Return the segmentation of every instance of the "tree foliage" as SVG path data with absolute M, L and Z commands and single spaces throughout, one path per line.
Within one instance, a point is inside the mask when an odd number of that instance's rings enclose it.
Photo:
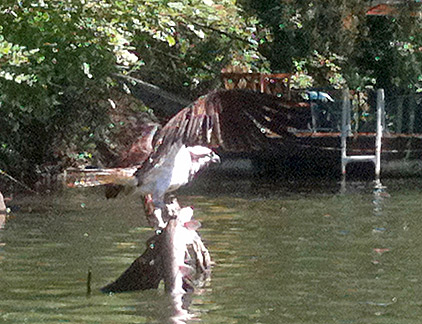
M 0 6 L 0 140 L 0 167 L 15 175 L 22 173 L 35 180 L 34 170 L 41 165 L 62 158 L 66 147 L 73 147 L 75 152 L 93 149 L 98 141 L 103 140 L 117 128 L 109 119 L 110 106 L 106 100 L 110 95 L 109 89 L 117 84 L 112 78 L 115 73 L 136 74 L 146 80 L 168 89 L 194 97 L 215 82 L 222 67 L 227 64 L 241 62 L 259 70 L 261 61 L 257 48 L 255 21 L 251 18 L 243 19 L 232 0 L 226 0 L 215 3 L 211 0 L 152 1 L 122 0 L 36 0 L 4 0 Z M 88 152 L 81 157 L 91 156 Z
M 399 94 L 408 94 L 422 91 L 422 39 L 420 31 L 422 31 L 421 6 L 409 1 L 399 7 L 397 14 L 390 16 L 372 17 L 368 18 L 367 24 L 368 32 L 365 38 L 362 38 L 360 45 L 360 51 L 356 56 L 356 60 L 353 65 L 358 65 L 361 71 L 367 75 L 374 78 L 378 87 L 386 88 Z
M 271 35 L 260 47 L 261 52 L 271 63 L 271 68 L 278 71 L 287 72 L 295 71 L 312 76 L 316 84 L 330 83 L 340 87 L 345 82 L 343 78 L 344 73 L 342 69 L 346 66 L 345 61 L 352 54 L 356 40 L 361 29 L 361 24 L 364 11 L 364 0 L 343 1 L 325 0 L 316 2 L 308 0 L 304 1 L 280 1 L 270 0 L 258 1 L 241 0 L 241 4 L 249 13 L 257 15 L 264 26 L 270 29 Z
M 243 70 L 269 72 L 296 72 L 293 79 L 297 87 L 330 85 L 340 87 L 346 84 L 353 89 L 370 85 L 411 92 L 420 91 L 422 80 L 422 47 L 420 2 L 408 1 L 392 16 L 370 17 L 365 15 L 369 2 L 364 0 L 319 1 L 239 0 L 154 0 L 150 1 L 126 0 L 2 0 L 0 8 L 0 167 L 17 177 L 22 173 L 32 179 L 36 178 L 35 170 L 43 165 L 77 157 L 89 158 L 101 141 L 113 146 L 113 134 L 119 133 L 124 126 L 124 122 L 115 123 L 110 117 L 116 73 L 130 74 L 191 99 L 211 88 L 218 86 L 220 70 L 227 65 L 241 65 Z M 134 114 L 144 109 L 140 103 Z
M 374 17 L 365 15 L 372 2 L 363 0 L 343 1 L 326 0 L 320 1 L 289 1 L 267 0 L 260 1 L 240 0 L 240 3 L 248 13 L 258 16 L 261 24 L 270 30 L 271 34 L 261 46 L 260 51 L 271 63 L 271 69 L 286 72 L 296 71 L 313 77 L 303 84 L 319 86 L 330 85 L 338 87 L 346 84 L 352 88 L 362 88 L 368 85 L 387 88 L 387 90 L 408 89 L 420 89 L 422 60 L 421 21 L 421 4 L 412 0 L 403 1 L 391 15 Z

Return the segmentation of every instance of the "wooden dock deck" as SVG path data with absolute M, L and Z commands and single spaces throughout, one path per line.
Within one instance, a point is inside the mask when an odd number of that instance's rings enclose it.
M 235 169 L 241 172 L 245 171 L 264 174 L 268 176 L 295 177 L 310 176 L 340 178 L 342 174 L 341 165 L 341 132 L 305 132 L 295 132 L 295 137 L 287 142 L 281 139 L 273 138 L 270 149 L 259 152 L 236 153 L 230 152 L 218 152 L 222 157 L 224 161 L 229 160 L 232 167 L 239 165 Z M 422 176 L 422 134 L 403 134 L 385 133 L 382 139 L 381 168 L 381 178 L 387 176 Z M 357 133 L 347 139 L 347 155 L 374 155 L 376 133 L 364 132 L 366 133 Z M 347 166 L 348 174 L 361 174 L 366 178 L 374 176 L 375 165 L 371 163 L 352 163 Z M 251 170 L 242 170 L 242 165 L 251 165 Z
M 413 158 L 422 158 L 422 134 L 401 134 L 385 132 L 382 139 L 382 158 L 388 160 L 392 159 Z M 295 135 L 295 144 L 304 148 L 308 147 L 315 150 L 326 151 L 338 151 L 340 155 L 341 147 L 341 132 L 297 132 Z M 347 138 L 347 153 L 357 155 L 374 154 L 376 133 L 372 132 L 362 132 L 360 133 L 355 133 L 351 136 Z

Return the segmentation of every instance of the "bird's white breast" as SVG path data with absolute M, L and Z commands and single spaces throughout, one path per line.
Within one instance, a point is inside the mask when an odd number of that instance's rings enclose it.
M 192 163 L 191 156 L 187 148 L 183 145 L 179 150 L 175 149 L 170 151 L 163 159 L 161 163 L 159 163 L 149 170 L 147 174 L 143 177 L 141 186 L 139 187 L 139 191 L 144 194 L 151 193 L 158 199 L 162 198 L 166 192 L 174 191 L 183 185 L 187 184 L 189 180 L 189 173 Z
M 172 191 L 177 189 L 181 186 L 187 184 L 189 180 L 190 171 L 192 163 L 191 155 L 188 149 L 183 145 L 175 156 L 173 169 L 171 173 L 171 178 L 169 187 L 168 191 Z

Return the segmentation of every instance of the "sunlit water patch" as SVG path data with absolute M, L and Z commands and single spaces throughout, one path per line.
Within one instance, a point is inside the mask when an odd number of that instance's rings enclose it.
M 422 272 L 420 253 L 422 246 L 420 214 L 422 203 L 421 186 L 418 181 L 393 180 L 384 182 L 386 188 L 376 189 L 372 183 L 348 183 L 345 193 L 337 183 L 266 182 L 254 180 L 222 180 L 218 184 L 202 181 L 178 193 L 181 203 L 195 206 L 195 217 L 203 223 L 200 232 L 215 262 L 210 282 L 195 292 L 189 310 L 193 319 L 186 322 L 224 323 L 420 323 L 422 312 L 420 296 Z M 0 323 L 167 323 L 171 315 L 171 303 L 163 290 L 104 295 L 98 289 L 118 277 L 145 248 L 145 242 L 152 234 L 145 221 L 140 203 L 134 196 L 107 201 L 99 190 L 76 190 L 46 197 L 30 197 L 14 202 L 21 209 L 13 213 L 0 233 Z M 92 293 L 87 297 L 87 274 L 90 269 L 92 274 Z

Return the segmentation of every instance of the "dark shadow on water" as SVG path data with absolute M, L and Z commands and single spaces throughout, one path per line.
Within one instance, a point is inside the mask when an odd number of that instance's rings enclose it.
M 238 172 L 214 172 L 213 171 L 202 174 L 189 185 L 178 190 L 179 194 L 203 194 L 215 196 L 220 196 L 222 195 L 236 197 L 240 196 L 244 197 L 250 196 L 256 198 L 264 196 L 268 198 L 271 196 L 286 196 L 299 193 L 304 194 L 312 194 L 319 193 L 332 194 L 339 191 L 339 180 L 334 178 L 309 176 L 291 175 L 288 177 L 268 174 L 262 175 Z
M 299 159 L 293 160 L 276 162 L 272 160 L 251 160 L 248 166 L 239 168 L 235 167 L 228 168 L 220 167 L 211 168 L 202 173 L 189 185 L 180 189 L 179 192 L 183 194 L 204 194 L 216 196 L 222 195 L 237 196 L 252 196 L 256 197 L 272 195 L 311 194 L 334 194 L 342 192 L 342 178 L 339 161 L 324 162 L 318 161 L 313 162 L 308 160 L 304 162 Z M 375 168 L 373 163 L 348 163 L 346 170 L 346 180 L 352 191 L 364 186 L 371 192 L 375 178 Z M 408 181 L 420 187 L 422 174 L 414 174 L 401 177 L 399 172 L 392 173 L 388 170 L 381 169 L 381 183 L 392 183 L 396 188 L 398 183 Z M 236 159 L 233 164 L 236 165 Z

